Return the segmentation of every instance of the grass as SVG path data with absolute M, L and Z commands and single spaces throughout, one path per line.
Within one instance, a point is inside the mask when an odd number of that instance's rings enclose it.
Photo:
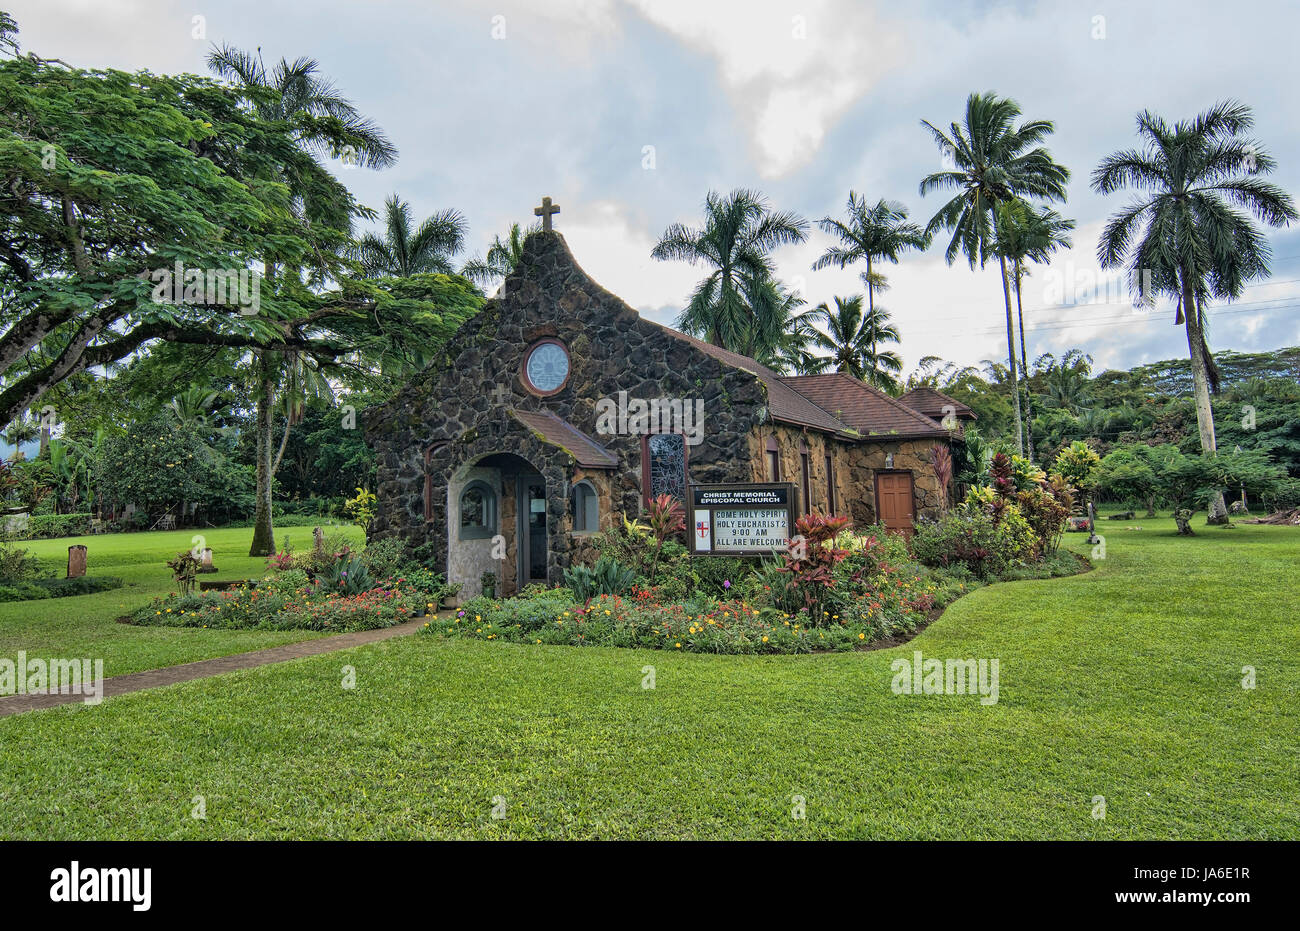
M 283 644 L 322 635 L 311 631 L 259 631 L 197 630 L 179 636 L 175 631 L 118 624 L 115 619 L 175 589 L 166 561 L 192 546 L 193 530 L 180 531 L 98 535 L 16 543 L 64 574 L 68 546 L 81 543 L 88 547 L 88 575 L 122 577 L 124 586 L 104 593 L 34 601 L 0 603 L 0 656 L 13 657 L 18 650 L 41 656 L 102 658 L 107 677 Z M 266 559 L 247 557 L 252 528 L 223 528 L 203 531 L 206 545 L 213 548 L 218 573 L 200 576 L 201 580 L 257 578 L 266 573 Z M 311 528 L 277 529 L 278 546 L 288 537 L 296 550 L 311 547 Z M 327 533 L 344 533 L 360 541 L 359 529 L 331 528 Z
M 1064 579 L 997 584 L 961 599 L 911 643 L 895 649 L 845 654 L 743 657 L 403 638 L 339 653 L 111 699 L 97 707 L 72 706 L 0 719 L 0 836 L 11 838 L 1172 838 L 1300 838 L 1295 762 L 1300 753 L 1300 597 L 1295 582 L 1300 529 L 1242 525 L 1177 539 L 1169 519 L 1101 523 L 1107 553 L 1094 572 Z M 916 650 L 935 658 L 999 658 L 1000 701 L 984 707 L 975 696 L 895 696 L 889 663 Z M 342 689 L 343 665 L 355 666 L 356 689 Z M 1243 666 L 1256 669 L 1257 689 L 1242 689 Z M 795 795 L 805 799 L 807 819 L 791 818 Z M 1094 796 L 1106 797 L 1106 819 L 1093 819 Z M 191 818 L 196 796 L 204 797 L 206 820 Z M 654 666 L 656 688 L 642 689 L 646 666 Z M 1068 535 L 1066 545 L 1086 553 L 1082 535 Z M 494 798 L 504 804 L 504 819 L 493 819 Z

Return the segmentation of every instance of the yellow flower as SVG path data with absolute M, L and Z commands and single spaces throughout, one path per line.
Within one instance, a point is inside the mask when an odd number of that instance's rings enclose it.
M 859 633 L 859 639 L 861 640 L 865 639 L 865 634 L 863 633 Z
M 769 639 L 768 636 L 765 635 L 761 638 L 763 643 L 767 643 Z
M 676 648 L 681 648 L 681 646 L 682 646 L 680 642 L 675 643 L 675 645 Z

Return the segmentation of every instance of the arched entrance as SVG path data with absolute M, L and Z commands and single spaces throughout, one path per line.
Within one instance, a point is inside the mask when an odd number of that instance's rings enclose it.
M 548 583 L 548 553 L 551 532 L 546 482 L 540 470 L 523 457 L 512 453 L 494 452 L 480 456 L 456 469 L 447 485 L 448 581 L 461 585 L 462 599 L 481 594 L 483 575 L 490 573 L 496 577 L 496 594 L 514 594 L 532 582 Z

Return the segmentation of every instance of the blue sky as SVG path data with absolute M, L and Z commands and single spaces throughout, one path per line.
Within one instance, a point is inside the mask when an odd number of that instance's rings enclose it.
M 902 201 L 922 223 L 940 206 L 936 196 L 918 197 L 917 182 L 942 163 L 920 119 L 943 125 L 959 117 L 967 94 L 988 89 L 1018 100 L 1027 117 L 1054 120 L 1053 154 L 1074 173 L 1062 212 L 1078 221 L 1074 247 L 1026 283 L 1025 300 L 1030 355 L 1081 346 L 1104 368 L 1187 355 L 1185 338 L 1168 307 L 1138 312 L 1115 286 L 1107 301 L 1058 306 L 1063 281 L 1086 293 L 1097 287 L 1096 240 L 1102 224 L 1127 198 L 1092 194 L 1087 179 L 1102 156 L 1134 144 L 1134 115 L 1146 107 L 1170 119 L 1188 118 L 1220 99 L 1236 97 L 1256 109 L 1256 135 L 1281 165 L 1271 178 L 1294 195 L 1300 187 L 1300 124 L 1292 43 L 1300 13 L 1288 3 L 1254 3 L 1248 9 L 1208 2 L 983 3 L 721 0 L 526 0 L 172 2 L 168 0 L 9 0 L 25 48 L 81 66 L 204 72 L 203 56 L 214 41 L 261 49 L 268 60 L 309 54 L 392 139 L 402 154 L 394 169 L 338 171 L 362 201 L 376 207 L 395 190 L 422 216 L 454 206 L 471 221 L 469 257 L 515 221 L 528 222 L 544 193 L 563 207 L 555 223 L 592 277 L 653 319 L 670 323 L 702 272 L 686 265 L 653 262 L 648 251 L 670 222 L 697 223 L 706 191 L 756 186 L 777 206 L 813 218 L 841 212 L 849 190 Z M 899 326 L 907 369 L 929 353 L 970 365 L 1007 351 L 997 273 L 946 265 L 938 245 L 886 269 L 892 288 L 880 298 Z M 1300 343 L 1300 229 L 1272 231 L 1274 278 L 1212 314 L 1212 346 L 1256 352 Z M 777 252 L 778 271 L 813 304 L 861 291 L 856 271 L 808 270 L 830 240 L 816 231 L 807 243 Z

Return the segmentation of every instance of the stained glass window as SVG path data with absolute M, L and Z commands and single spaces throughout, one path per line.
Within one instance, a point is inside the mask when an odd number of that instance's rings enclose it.
M 680 434 L 652 434 L 647 439 L 647 445 L 649 461 L 649 497 L 653 498 L 663 494 L 671 495 L 681 501 L 686 500 L 686 454 L 685 437 Z

